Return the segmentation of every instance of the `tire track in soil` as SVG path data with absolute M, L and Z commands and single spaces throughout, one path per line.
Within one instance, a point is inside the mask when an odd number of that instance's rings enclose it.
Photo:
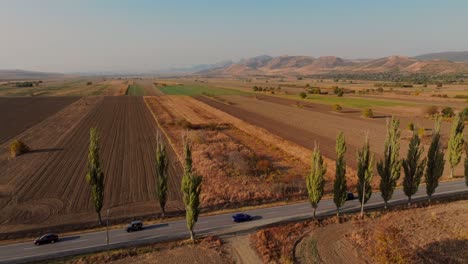
M 12 202 L 8 205 L 13 212 L 18 206 L 27 211 L 28 205 L 32 211 L 37 201 L 58 200 L 64 205 L 59 207 L 45 203 L 41 205 L 50 209 L 50 215 L 46 218 L 48 223 L 54 223 L 53 218 L 64 219 L 77 222 L 82 221 L 72 216 L 84 213 L 89 217 L 82 218 L 87 220 L 95 214 L 90 198 L 90 189 L 85 179 L 89 139 L 89 129 L 95 125 L 98 129 L 100 136 L 100 156 L 105 177 L 105 188 L 104 209 L 114 206 L 118 206 L 112 217 L 125 217 L 128 213 L 138 215 L 146 215 L 151 212 L 155 214 L 161 212 L 155 197 L 155 184 L 153 164 L 154 153 L 153 149 L 158 129 L 149 110 L 141 97 L 105 97 L 94 109 L 87 114 L 68 136 L 57 142 L 56 147 L 62 149 L 53 153 L 37 168 L 27 175 L 21 175 L 20 180 L 16 182 L 15 191 L 17 195 L 18 204 Z M 174 160 L 169 169 L 169 198 L 167 211 L 182 210 L 180 183 L 182 169 L 172 149 L 168 148 L 169 156 Z M 10 218 L 6 221 L 10 224 L 15 224 L 15 219 Z M 26 220 L 38 224 L 45 219 L 37 223 L 32 219 Z

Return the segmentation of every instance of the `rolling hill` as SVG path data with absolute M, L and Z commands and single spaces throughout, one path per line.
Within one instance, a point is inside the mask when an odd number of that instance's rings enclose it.
M 377 59 L 357 60 L 350 60 L 332 56 L 328 56 L 315 58 L 308 56 L 282 56 L 274 57 L 263 55 L 260 56 L 242 60 L 237 63 L 233 63 L 222 67 L 217 67 L 197 72 L 197 74 L 214 75 L 307 75 L 333 73 L 373 73 L 390 72 L 413 73 L 443 74 L 456 73 L 468 73 L 468 63 L 459 62 L 455 62 L 447 60 L 423 60 L 402 56 L 391 56 Z
M 4 81 L 25 80 L 30 80 L 47 79 L 59 77 L 64 75 L 57 73 L 49 73 L 41 72 L 29 71 L 14 69 L 16 70 L 0 70 L 0 80 Z
M 450 52 L 446 52 L 434 53 L 425 54 L 414 57 L 415 59 L 427 61 L 425 60 L 444 60 L 456 62 L 468 62 L 468 51 L 462 51 L 460 52 L 454 51 Z

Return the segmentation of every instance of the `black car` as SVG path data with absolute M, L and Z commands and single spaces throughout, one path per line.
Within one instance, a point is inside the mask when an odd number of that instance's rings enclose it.
M 138 220 L 134 220 L 136 221 L 133 221 L 129 224 L 127 225 L 126 230 L 127 232 L 138 231 L 139 231 L 143 229 L 143 225 L 142 221 Z
M 34 244 L 39 246 L 40 245 L 42 244 L 53 243 L 57 242 L 59 239 L 58 235 L 54 234 L 45 234 L 34 241 Z
M 250 215 L 242 213 L 237 213 L 239 214 L 236 214 L 232 216 L 232 220 L 235 222 L 240 222 L 251 221 L 252 219 L 252 217 Z
M 356 198 L 352 192 L 347 192 L 347 195 L 346 200 L 348 201 L 349 200 L 353 200 L 357 198 L 357 196 Z

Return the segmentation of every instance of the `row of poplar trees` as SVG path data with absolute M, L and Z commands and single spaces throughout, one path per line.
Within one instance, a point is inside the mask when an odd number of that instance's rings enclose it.
M 190 142 L 186 138 L 184 146 L 184 156 L 185 160 L 181 188 L 183 195 L 183 201 L 185 205 L 187 226 L 189 230 L 191 239 L 194 240 L 194 227 L 198 219 L 200 211 L 200 198 L 202 177 L 193 173 L 192 168 L 192 148 Z M 91 188 L 91 199 L 98 217 L 99 224 L 102 225 L 101 211 L 103 206 L 104 194 L 104 174 L 101 168 L 99 154 L 99 135 L 96 128 L 90 128 L 90 140 L 88 156 L 88 171 L 86 179 Z M 169 160 L 167 151 L 164 142 L 159 134 L 156 141 L 155 161 L 156 187 L 156 195 L 162 212 L 162 216 L 165 217 L 165 211 L 168 195 L 168 178 Z
M 403 168 L 404 175 L 403 184 L 403 190 L 408 199 L 408 204 L 411 204 L 411 198 L 417 191 L 424 175 L 429 203 L 443 174 L 445 163 L 445 153 L 441 143 L 441 136 L 440 131 L 441 119 L 437 116 L 435 123 L 430 146 L 426 157 L 423 158 L 424 149 L 418 136 L 414 131 L 410 141 L 406 158 L 400 159 L 400 140 L 399 120 L 392 118 L 387 121 L 387 133 L 383 155 L 383 159 L 377 162 L 377 171 L 380 177 L 379 189 L 386 209 L 401 175 L 401 168 Z M 358 181 L 357 188 L 358 196 L 361 206 L 361 217 L 364 213 L 364 205 L 370 198 L 372 194 L 372 182 L 374 171 L 374 157 L 370 150 L 368 137 L 366 136 L 362 148 L 357 151 L 357 175 Z M 324 190 L 326 166 L 319 148 L 316 144 L 312 154 L 311 170 L 305 179 L 310 203 L 312 205 L 314 218 L 316 217 L 316 210 L 323 195 Z M 447 149 L 447 156 L 451 169 L 450 177 L 453 177 L 454 169 L 461 161 L 463 150 L 465 148 L 466 155 L 464 170 L 465 182 L 468 187 L 468 143 L 465 144 L 463 132 L 464 128 L 464 118 L 461 114 L 454 117 Z M 336 206 L 338 215 L 347 198 L 346 167 L 345 155 L 346 151 L 346 143 L 344 134 L 340 132 L 336 139 L 336 164 L 335 177 L 333 185 L 333 200 Z

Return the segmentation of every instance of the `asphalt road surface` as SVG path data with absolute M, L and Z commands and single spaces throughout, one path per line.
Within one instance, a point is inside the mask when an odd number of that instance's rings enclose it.
M 189 237 L 185 220 L 178 220 L 169 222 L 145 226 L 142 231 L 128 233 L 124 230 L 109 230 L 109 245 L 106 239 L 106 232 L 102 231 L 62 237 L 57 243 L 35 246 L 33 242 L 21 243 L 0 246 L 0 263 L 17 263 L 41 260 L 86 253 L 94 252 L 128 246 L 138 245 Z M 232 223 L 231 214 L 224 214 L 200 217 L 196 225 L 195 231 L 196 235 L 208 235 L 213 234 L 226 236 L 251 232 L 262 226 L 274 223 L 306 219 L 312 217 L 312 210 L 309 203 L 297 203 L 288 205 L 244 211 L 254 217 L 253 221 L 241 223 Z M 441 183 L 433 197 L 449 196 L 464 193 L 468 193 L 468 189 L 463 180 Z M 317 217 L 336 214 L 335 207 L 331 199 L 321 200 L 317 213 Z M 366 208 L 374 208 L 383 207 L 383 202 L 380 193 L 375 192 L 367 203 Z M 407 199 L 402 190 L 397 188 L 390 204 L 406 203 Z M 341 212 L 348 212 L 359 211 L 360 207 L 358 199 L 347 202 Z M 413 197 L 415 201 L 427 198 L 425 194 L 425 186 L 421 185 L 417 194 Z

